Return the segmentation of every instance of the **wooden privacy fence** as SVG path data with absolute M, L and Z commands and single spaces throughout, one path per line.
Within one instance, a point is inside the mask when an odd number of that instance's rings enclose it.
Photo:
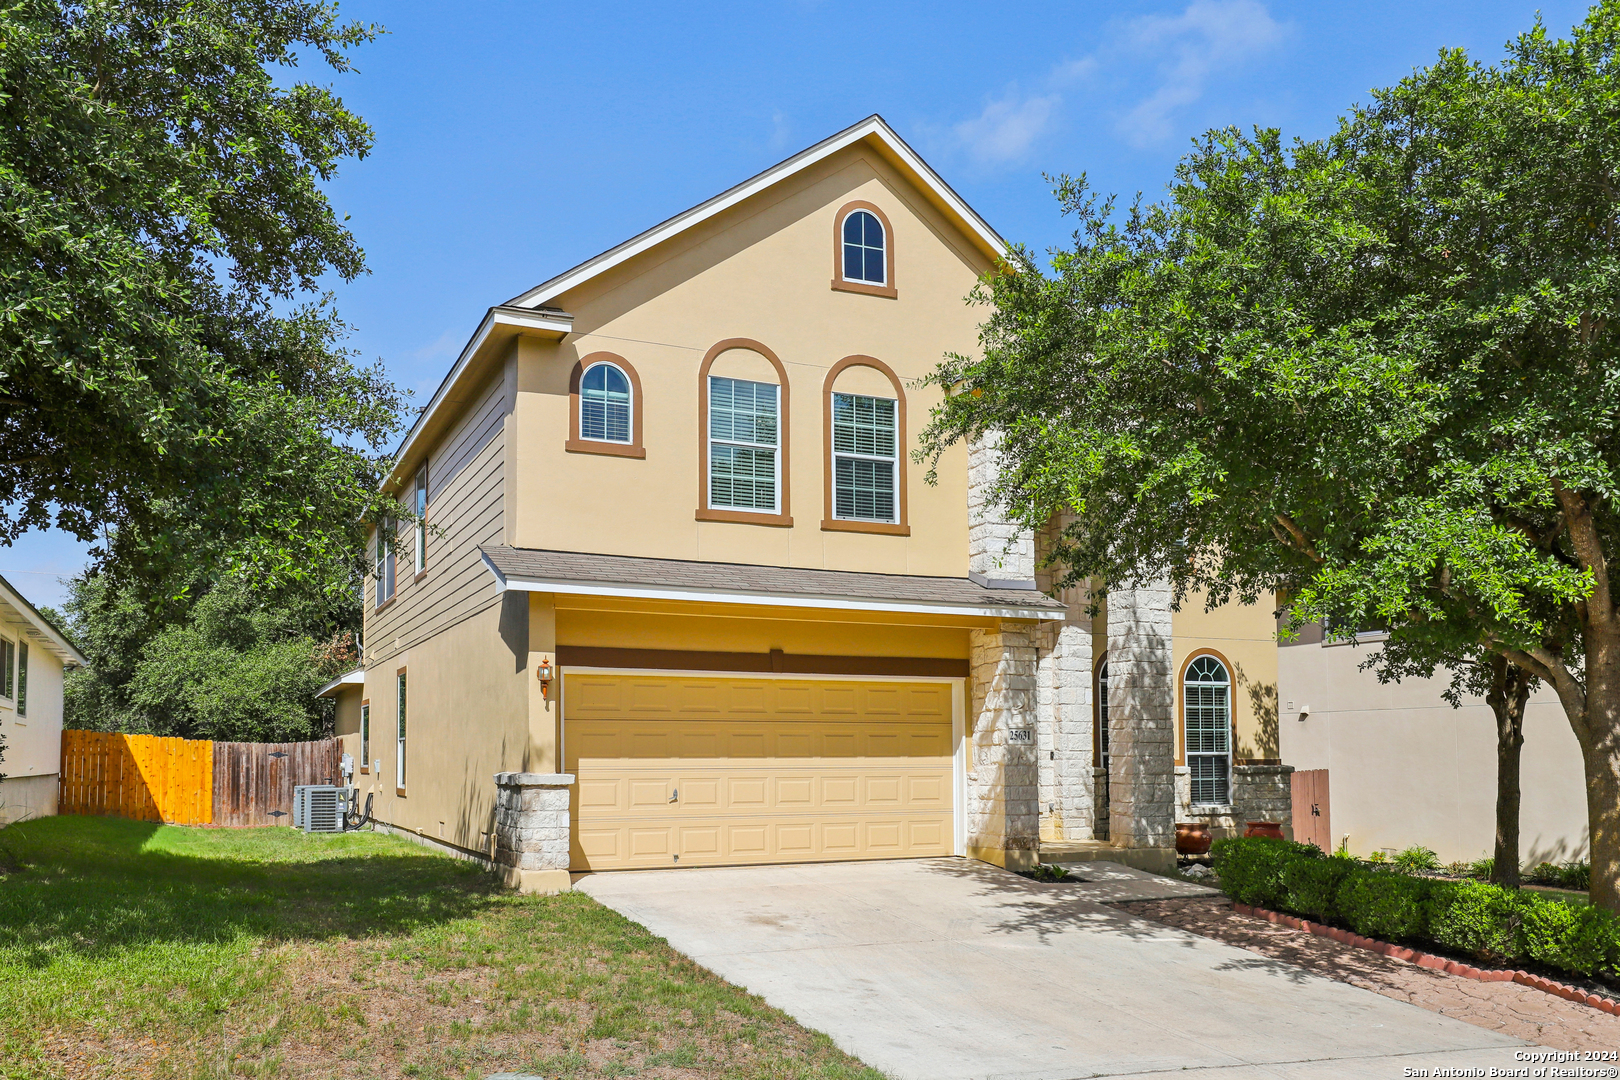
M 240 743 L 66 730 L 62 732 L 60 813 L 102 815 L 178 824 L 244 826 L 289 823 L 295 785 L 338 781 L 342 746 L 337 739 L 294 743 Z

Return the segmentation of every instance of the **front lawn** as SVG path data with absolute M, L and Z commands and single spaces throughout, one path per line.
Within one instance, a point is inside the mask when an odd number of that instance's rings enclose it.
M 692 963 L 644 929 L 580 894 L 526 898 L 506 892 L 483 870 L 379 833 L 308 837 L 287 828 L 195 829 L 90 817 L 56 817 L 0 829 L 0 1078 L 179 1077 L 477 1077 L 505 1071 L 567 1077 L 879 1078 L 825 1038 Z

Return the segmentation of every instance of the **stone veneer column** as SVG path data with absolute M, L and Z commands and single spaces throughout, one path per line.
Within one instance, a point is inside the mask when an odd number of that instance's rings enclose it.
M 988 500 L 987 493 L 996 478 L 999 467 L 999 435 L 989 433 L 969 445 L 968 503 L 969 521 L 969 571 L 991 579 L 1031 581 L 1035 579 L 1034 537 L 1032 533 L 1004 520 Z
M 1111 843 L 1121 847 L 1167 849 L 1173 863 L 1175 811 L 1174 726 L 1171 589 L 1162 581 L 1135 588 L 1111 589 L 1108 594 L 1107 624 L 1108 632 L 1110 768 L 1109 785 Z
M 519 772 L 502 772 L 494 775 L 498 788 L 495 812 L 496 863 L 505 868 L 505 883 L 526 893 L 556 893 L 570 890 L 570 789 L 575 779 L 574 775 Z
M 1028 869 L 1038 860 L 1040 815 L 1035 738 L 1036 669 L 1035 624 L 1031 621 L 1003 620 L 995 630 L 971 630 L 971 662 L 966 824 L 966 855 L 1016 870 Z M 1013 732 L 1027 732 L 1028 742 L 1015 742 Z
M 1042 624 L 1038 679 L 1039 754 L 1041 830 L 1042 840 L 1061 841 L 1092 840 L 1095 836 L 1095 811 L 1093 767 L 1092 646 L 1089 619 L 1084 613 L 1089 601 L 1089 589 L 1075 588 L 1060 594 L 1070 607 L 1066 622 Z

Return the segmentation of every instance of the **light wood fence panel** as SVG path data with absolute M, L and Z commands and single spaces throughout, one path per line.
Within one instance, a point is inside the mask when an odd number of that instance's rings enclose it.
M 67 730 L 62 733 L 61 788 L 59 807 L 61 813 L 105 815 L 178 824 L 195 825 L 212 823 L 213 751 L 211 742 L 176 738 Z

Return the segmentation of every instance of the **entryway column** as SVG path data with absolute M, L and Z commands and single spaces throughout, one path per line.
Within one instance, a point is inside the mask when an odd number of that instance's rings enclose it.
M 1070 607 L 1066 621 L 1045 623 L 1041 625 L 1037 692 L 1038 728 L 1038 768 L 1040 775 L 1041 838 L 1047 842 L 1088 841 L 1095 838 L 1094 757 L 1092 691 L 1093 651 L 1089 616 L 1084 613 L 1090 601 L 1090 591 L 1082 585 L 1056 594 Z M 1050 588 L 1050 580 L 1041 580 L 1042 588 Z
M 524 893 L 556 893 L 570 890 L 570 789 L 575 779 L 574 775 L 521 772 L 500 772 L 494 777 L 498 787 L 496 803 L 496 863 L 503 868 L 506 883 Z
M 1110 839 L 1115 846 L 1162 850 L 1169 866 L 1174 859 L 1175 790 L 1174 759 L 1175 755 L 1171 591 L 1168 582 L 1159 581 L 1135 588 L 1109 589 L 1107 601 L 1110 763 L 1109 787 Z
M 967 855 L 1015 870 L 1030 869 L 1038 859 L 1040 814 L 1036 754 L 1036 626 L 1033 621 L 1003 620 L 996 629 L 971 631 L 971 664 L 967 775 Z

